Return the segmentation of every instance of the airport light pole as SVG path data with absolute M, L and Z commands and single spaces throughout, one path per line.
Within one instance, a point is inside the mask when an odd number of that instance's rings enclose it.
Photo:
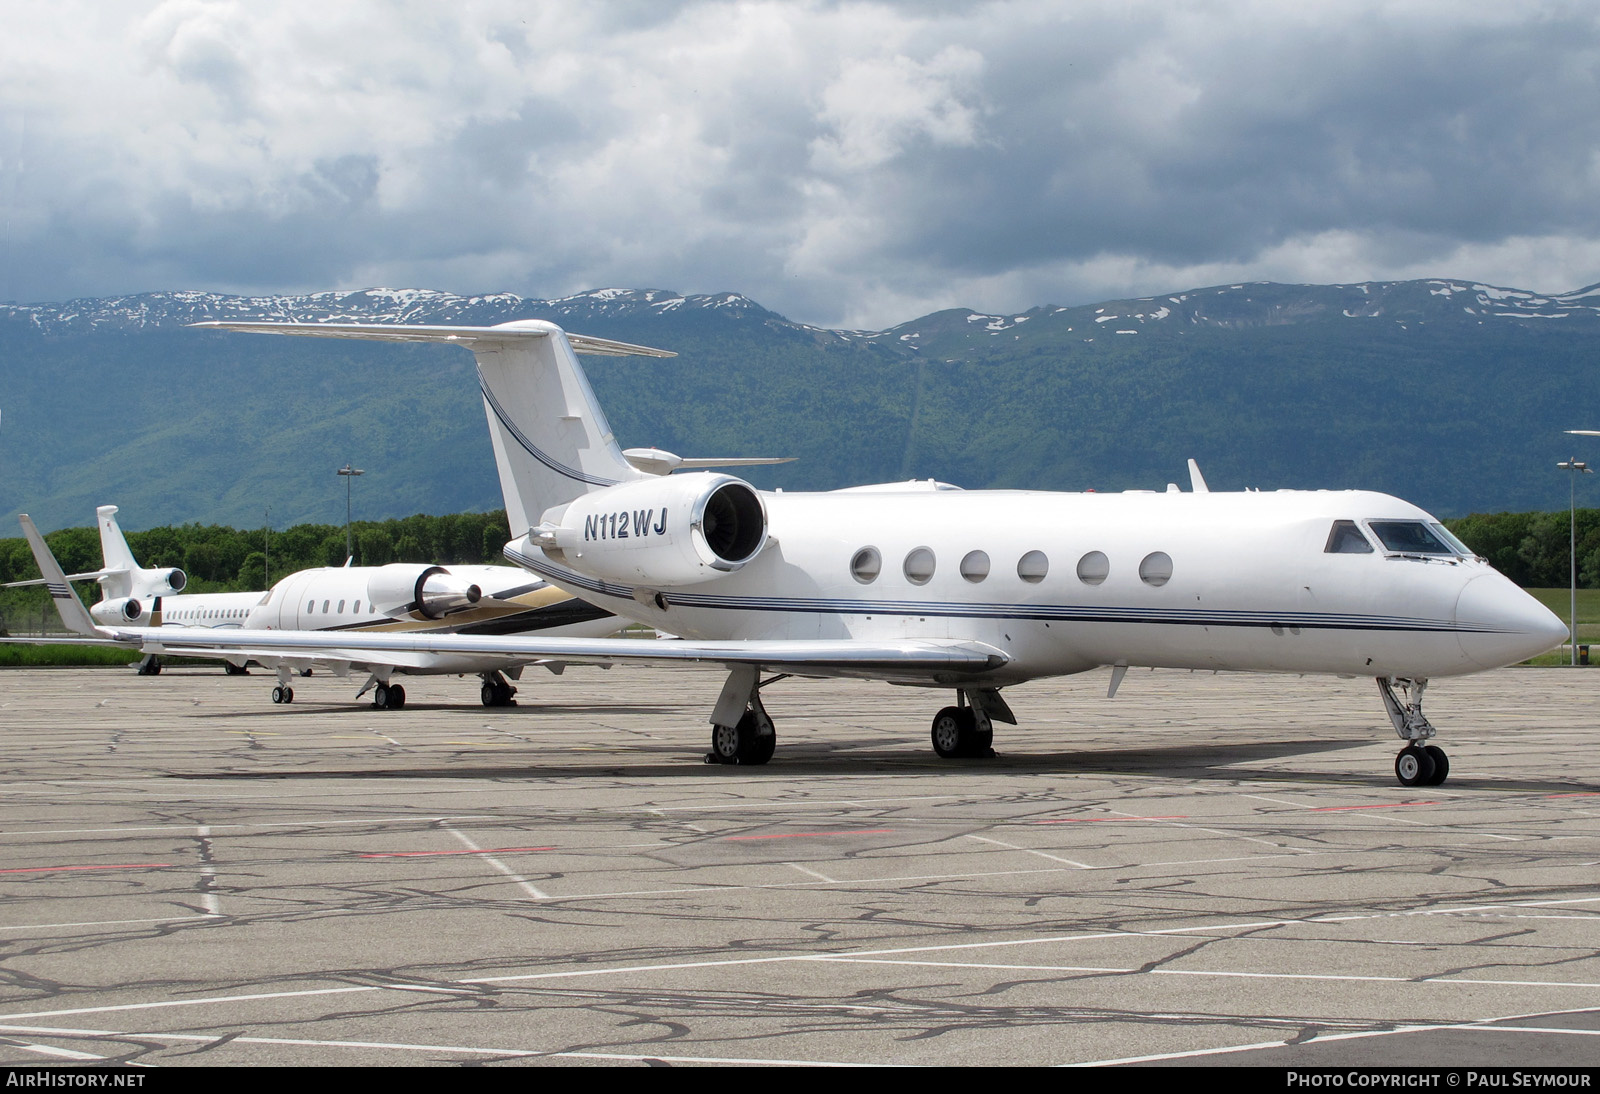
M 345 467 L 338 469 L 337 474 L 346 478 L 347 488 L 347 516 L 346 523 L 347 561 L 353 557 L 353 548 L 351 534 L 351 484 L 354 477 L 359 476 L 365 473 L 363 469 L 355 469 L 348 462 Z
M 1578 645 L 1577 614 L 1576 609 L 1576 552 L 1575 529 L 1575 485 L 1579 474 L 1594 473 L 1585 462 L 1577 461 L 1575 457 L 1557 465 L 1561 469 L 1571 472 L 1569 508 L 1569 546 L 1570 568 L 1570 622 L 1571 630 L 1570 663 L 1573 667 L 1577 667 Z
M 264 546 L 264 573 L 265 583 L 264 588 L 271 589 L 270 574 L 270 529 L 271 525 L 270 506 L 265 508 L 265 521 L 266 519 Z

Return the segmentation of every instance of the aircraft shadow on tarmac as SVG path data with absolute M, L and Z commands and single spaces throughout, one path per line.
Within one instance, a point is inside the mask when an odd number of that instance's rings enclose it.
M 1114 776 L 1127 775 L 1184 780 L 1230 781 L 1253 780 L 1398 789 L 1386 770 L 1334 772 L 1306 767 L 1242 768 L 1244 764 L 1368 747 L 1369 741 L 1332 742 L 1325 740 L 1218 743 L 1210 742 L 1160 748 L 1014 753 L 978 760 L 941 760 L 919 744 L 886 745 L 880 737 L 855 741 L 788 742 L 770 765 L 752 767 L 704 764 L 700 753 L 677 742 L 621 741 L 590 746 L 587 761 L 571 761 L 558 752 L 530 761 L 502 751 L 491 764 L 474 751 L 462 750 L 460 764 L 420 763 L 416 766 L 395 765 L 390 755 L 385 766 L 275 768 L 246 771 L 172 771 L 170 777 L 195 780 L 338 779 L 460 779 L 637 778 L 712 777 L 746 779 L 894 772 L 964 777 L 1011 773 Z M 1447 788 L 1556 794 L 1598 792 L 1600 787 L 1577 781 L 1452 777 Z M 421 760 L 453 745 L 420 745 L 411 753 Z M 539 752 L 540 744 L 529 742 L 527 751 Z

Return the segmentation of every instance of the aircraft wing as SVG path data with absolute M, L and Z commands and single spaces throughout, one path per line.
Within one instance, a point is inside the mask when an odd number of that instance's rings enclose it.
M 196 628 L 103 628 L 105 635 L 151 654 L 190 656 L 321 659 L 412 668 L 418 658 L 447 657 L 504 658 L 508 664 L 544 660 L 578 664 L 610 664 L 619 662 L 739 664 L 812 675 L 857 675 L 922 682 L 946 673 L 961 675 L 998 669 L 1010 659 L 1000 649 L 975 641 L 925 639 L 882 642 L 839 640 L 704 641 L 681 639 L 616 639 L 483 636 L 444 633 L 416 634 L 368 634 L 353 643 L 349 635 L 316 631 L 245 630 L 207 631 Z

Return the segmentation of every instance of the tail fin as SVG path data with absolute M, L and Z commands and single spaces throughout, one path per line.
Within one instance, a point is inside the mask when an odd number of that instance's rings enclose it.
M 594 490 L 647 477 L 624 458 L 575 354 L 676 356 L 667 351 L 567 333 L 553 323 L 540 320 L 521 320 L 490 327 L 427 326 L 327 323 L 214 322 L 193 324 L 199 328 L 330 337 L 454 343 L 470 349 L 476 357 L 482 395 L 512 536 L 522 535 L 539 522 L 545 510 L 567 503 Z
M 19 519 L 38 566 L 64 624 L 70 629 L 82 635 L 101 638 L 106 634 L 97 627 L 29 516 L 21 513 Z
M 115 599 L 130 596 L 133 592 L 133 577 L 138 566 L 116 519 L 119 508 L 113 504 L 97 507 L 97 522 L 102 546 L 103 566 L 101 581 L 104 598 Z

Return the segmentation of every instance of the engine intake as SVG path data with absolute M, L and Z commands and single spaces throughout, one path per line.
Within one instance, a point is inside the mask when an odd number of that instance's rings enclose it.
M 746 482 L 725 474 L 695 473 L 628 483 L 584 495 L 558 511 L 547 513 L 536 540 L 554 558 L 583 573 L 603 579 L 664 586 L 699 583 L 739 569 L 759 554 L 767 542 L 767 518 L 760 494 Z

